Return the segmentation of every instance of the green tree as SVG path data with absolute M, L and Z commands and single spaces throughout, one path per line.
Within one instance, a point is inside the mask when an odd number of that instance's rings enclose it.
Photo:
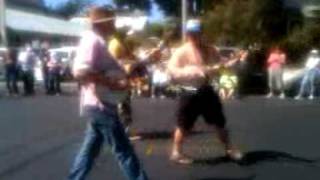
M 303 22 L 303 16 L 301 12 L 301 9 L 288 7 L 285 5 L 283 0 L 270 0 L 266 1 L 262 0 L 254 0 L 254 7 L 253 16 L 252 22 L 256 22 L 255 26 L 256 30 L 260 32 L 260 41 L 263 41 L 265 43 L 270 43 L 280 41 L 287 37 L 297 26 L 301 26 Z
M 279 43 L 284 40 L 297 28 L 303 26 L 303 16 L 299 8 L 286 7 L 282 0 L 244 0 L 240 1 L 236 0 L 228 0 L 220 3 L 214 6 L 213 10 L 206 12 L 203 16 L 203 20 L 205 23 L 205 31 L 208 37 L 212 40 L 218 41 L 220 43 L 228 45 L 247 45 L 255 43 L 268 46 L 275 43 Z
M 188 8 L 190 13 L 194 15 L 198 15 L 203 14 L 213 9 L 213 7 L 227 0 L 188 0 L 189 8 Z M 154 0 L 154 2 L 158 4 L 161 10 L 162 9 L 163 10 L 165 14 L 169 16 L 180 17 L 181 15 L 181 0 Z M 195 4 L 197 8 L 195 12 L 192 12 L 192 5 Z
M 92 1 L 90 0 L 70 0 L 68 1 L 60 4 L 55 7 L 51 8 L 51 10 L 52 12 L 61 16 L 65 18 L 70 18 L 70 17 L 78 15 L 82 13 L 91 5 L 92 5 Z
M 155 0 L 155 4 L 156 2 L 159 6 L 162 11 L 163 9 L 163 11 L 166 15 L 171 16 L 179 17 L 181 14 L 181 0 Z
M 147 12 L 150 12 L 151 8 L 151 1 L 149 0 L 113 0 L 113 1 L 117 7 L 117 8 L 121 9 L 125 8 L 129 8 L 129 10 L 131 10 L 138 9 L 143 10 Z
M 289 59 L 292 61 L 302 61 L 310 49 L 315 48 L 319 49 L 320 47 L 320 25 L 316 23 L 309 23 L 311 24 L 306 24 L 303 28 L 297 29 L 284 41 L 283 40 L 283 45 L 286 49 L 288 53 Z
M 250 36 L 250 31 L 252 30 L 250 25 L 250 21 L 252 14 L 250 10 L 250 2 L 244 0 L 242 1 L 230 0 L 221 3 L 215 6 L 212 10 L 205 13 L 202 17 L 204 24 L 204 30 L 207 37 L 210 41 L 214 41 L 217 43 L 227 45 L 234 45 L 246 43 L 252 39 L 252 36 Z

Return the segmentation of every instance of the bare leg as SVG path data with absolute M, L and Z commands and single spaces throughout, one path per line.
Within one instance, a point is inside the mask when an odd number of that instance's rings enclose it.
M 232 98 L 234 93 L 234 89 L 229 89 L 228 93 L 227 98 L 230 99 Z
M 222 100 L 226 99 L 226 94 L 225 89 L 220 89 L 220 92 L 219 92 L 221 99 L 224 99 Z
M 174 137 L 173 146 L 172 153 L 173 155 L 177 154 L 181 154 L 182 153 L 182 149 L 184 137 L 183 131 L 179 128 L 176 128 L 175 132 L 174 133 Z
M 170 159 L 175 162 L 181 164 L 191 164 L 193 162 L 192 159 L 191 159 L 187 157 L 182 154 L 183 149 L 183 145 L 184 135 L 185 137 L 184 131 L 180 128 L 176 128 L 174 135 L 173 147 L 172 152 Z
M 223 144 L 227 150 L 231 148 L 229 137 L 229 131 L 228 133 L 227 129 L 223 128 L 215 127 L 218 133 L 219 138 L 220 140 Z
M 231 143 L 229 133 L 227 129 L 226 128 L 222 128 L 216 127 L 217 132 L 218 130 L 218 135 L 220 140 L 223 144 L 226 151 L 227 156 L 234 160 L 241 160 L 242 156 L 243 156 L 241 152 L 234 147 L 233 146 Z

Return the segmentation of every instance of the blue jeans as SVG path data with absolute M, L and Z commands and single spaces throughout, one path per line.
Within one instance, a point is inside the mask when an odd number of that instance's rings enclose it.
M 17 66 L 18 65 L 12 64 L 8 64 L 10 65 L 6 65 L 6 82 L 7 88 L 9 92 L 9 94 L 17 94 L 19 93 L 18 84 L 17 86 L 18 80 L 18 76 L 19 70 Z
M 320 72 L 319 71 L 317 68 L 314 68 L 306 71 L 304 76 L 303 77 L 300 88 L 298 96 L 303 96 L 306 91 L 308 87 L 309 84 L 310 86 L 310 94 L 308 95 L 314 95 L 315 89 L 315 85 L 314 83 L 316 75 Z
M 56 70 L 52 70 L 48 72 L 48 93 L 56 94 L 57 93 L 61 93 L 61 79 L 60 70 L 58 69 Z
M 96 107 L 85 107 L 84 112 L 88 116 L 89 120 L 84 142 L 76 158 L 70 173 L 69 178 L 71 180 L 84 180 L 88 174 L 92 167 L 95 160 L 99 154 L 104 141 L 111 147 L 112 152 L 116 157 L 119 162 L 121 169 L 126 176 L 128 180 L 148 180 L 146 174 L 142 168 L 131 144 L 128 138 L 125 133 L 124 129 L 119 120 L 116 111 L 115 107 L 110 110 L 110 108 L 103 110 Z

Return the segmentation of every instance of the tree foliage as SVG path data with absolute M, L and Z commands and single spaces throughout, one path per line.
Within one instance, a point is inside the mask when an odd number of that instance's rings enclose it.
M 270 0 L 266 1 L 262 0 L 244 0 L 240 1 L 234 0 L 228 0 L 230 1 L 225 1 L 215 6 L 212 10 L 207 12 L 203 17 L 205 24 L 205 29 L 206 33 L 211 40 L 215 40 L 223 44 L 230 45 L 248 45 L 253 43 L 257 43 L 268 46 L 269 44 L 279 43 L 284 40 L 297 28 L 301 27 L 303 24 L 303 17 L 301 9 L 288 7 L 284 4 L 282 0 Z
M 92 5 L 92 1 L 90 0 L 70 0 L 63 3 L 62 3 L 58 5 L 55 7 L 51 8 L 51 10 L 52 12 L 61 16 L 65 18 L 70 18 L 70 17 L 78 15 L 84 12 L 88 7 L 88 6 Z
M 230 0 L 232 1 L 227 1 L 216 6 L 213 10 L 206 13 L 202 17 L 204 24 L 204 30 L 206 35 L 209 40 L 214 41 L 220 44 L 228 45 L 229 44 L 233 44 L 236 42 L 246 41 L 247 39 L 251 38 L 248 33 L 251 29 L 250 28 L 249 20 L 251 15 L 248 9 L 249 5 L 247 1 L 243 1 L 239 2 Z
M 297 29 L 285 40 L 282 43 L 283 47 L 287 50 L 289 58 L 293 61 L 296 61 L 303 60 L 310 49 L 311 49 L 315 48 L 320 49 L 320 24 L 316 23 L 311 22 L 311 23 L 306 24 L 303 28 Z
M 163 11 L 166 15 L 171 16 L 179 17 L 181 13 L 181 0 L 155 0 L 155 1 Z
M 117 8 L 121 9 L 128 8 L 130 10 L 138 9 L 143 10 L 147 12 L 149 12 L 151 9 L 151 1 L 149 0 L 113 0 L 113 1 L 117 7 Z
M 256 25 L 257 31 L 261 32 L 261 40 L 268 43 L 271 41 L 275 42 L 276 41 L 280 41 L 287 37 L 297 26 L 301 26 L 303 22 L 303 16 L 300 9 L 290 7 L 286 7 L 283 0 L 270 0 L 266 1 L 258 0 L 254 0 L 254 7 L 255 11 L 254 12 L 253 21 L 257 23 Z
M 221 3 L 225 0 L 188 0 L 188 7 L 190 14 L 194 16 L 206 13 L 207 12 L 212 10 L 214 6 Z M 159 6 L 167 16 L 172 16 L 179 17 L 181 14 L 181 0 L 154 0 Z M 195 11 L 191 10 L 193 9 L 192 7 L 194 3 L 197 7 Z

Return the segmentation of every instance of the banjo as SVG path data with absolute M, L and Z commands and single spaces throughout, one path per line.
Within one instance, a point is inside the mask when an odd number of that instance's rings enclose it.
M 139 62 L 134 61 L 130 61 L 119 64 L 125 72 L 129 83 L 130 88 L 127 90 L 109 90 L 109 91 L 107 99 L 111 99 L 112 103 L 117 103 L 121 102 L 127 98 L 130 94 L 130 91 L 135 88 L 136 88 L 134 83 L 143 79 L 144 73 L 145 75 L 144 68 L 145 70 L 147 66 L 157 63 L 161 60 L 156 60 L 151 57 L 156 53 L 161 53 L 165 47 L 165 42 L 161 41 L 156 49 L 155 49 L 147 54 L 147 59 L 146 57 L 144 61 L 137 61 Z M 113 76 L 111 71 L 111 73 L 107 76 L 111 77 Z

